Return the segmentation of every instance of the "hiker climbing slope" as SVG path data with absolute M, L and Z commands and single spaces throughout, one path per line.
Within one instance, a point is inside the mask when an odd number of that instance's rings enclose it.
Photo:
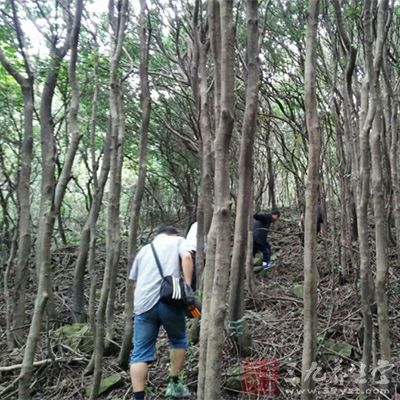
M 276 222 L 280 219 L 280 215 L 281 215 L 279 210 L 274 210 L 270 213 L 264 212 L 259 212 L 254 215 L 253 236 L 253 256 L 255 256 L 258 252 L 262 252 L 263 258 L 262 267 L 266 269 L 272 266 L 270 259 L 271 259 L 271 247 L 267 239 L 267 235 L 271 224 Z

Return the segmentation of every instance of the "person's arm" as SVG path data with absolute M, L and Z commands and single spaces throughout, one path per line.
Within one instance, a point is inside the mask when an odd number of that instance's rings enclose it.
M 190 251 L 186 251 L 182 254 L 181 255 L 182 271 L 184 278 L 185 282 L 190 286 L 192 282 L 193 270 L 193 262 L 192 255 Z
M 264 224 L 267 224 L 269 220 L 268 216 L 269 215 L 264 212 L 257 212 L 259 213 L 255 213 L 253 217 L 254 219 L 260 221 Z M 271 218 L 272 220 L 272 217 Z

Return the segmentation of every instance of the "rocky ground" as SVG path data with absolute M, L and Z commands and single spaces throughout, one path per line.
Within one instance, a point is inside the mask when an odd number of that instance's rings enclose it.
M 240 357 L 234 341 L 226 334 L 223 358 L 223 390 L 222 399 L 268 399 L 268 390 L 251 396 L 243 392 L 244 378 L 243 362 L 263 361 L 269 363 L 273 362 L 277 369 L 277 387 L 272 386 L 272 398 L 296 400 L 300 398 L 300 386 L 302 347 L 303 301 L 303 255 L 295 219 L 288 216 L 269 237 L 276 259 L 276 268 L 256 274 L 254 291 L 246 293 L 246 311 L 244 320 L 248 325 L 252 338 L 252 353 L 244 360 Z M 357 384 L 362 350 L 362 330 L 358 288 L 353 278 L 344 284 L 337 264 L 336 249 L 331 240 L 320 240 L 318 244 L 318 267 L 320 275 L 318 290 L 318 355 L 314 375 L 317 385 L 317 399 L 356 399 L 358 394 Z M 36 367 L 32 386 L 36 399 L 70 399 L 77 400 L 87 398 L 85 394 L 90 386 L 91 377 L 82 375 L 92 353 L 92 339 L 87 326 L 71 326 L 70 300 L 71 296 L 71 285 L 76 249 L 70 248 L 56 251 L 53 256 L 55 282 L 59 282 L 56 291 L 59 315 L 56 321 L 50 321 L 43 326 L 47 333 L 43 337 L 35 360 L 47 360 L 55 357 L 58 361 L 45 363 Z M 18 368 L 2 372 L 1 367 L 20 364 L 23 347 L 12 352 L 7 351 L 5 337 L 5 306 L 2 298 L 0 304 L 0 399 L 17 399 Z M 400 297 L 400 272 L 393 253 L 391 253 L 390 284 L 389 296 L 393 359 L 392 373 L 394 382 L 400 394 L 400 365 L 399 361 L 400 315 L 398 308 Z M 115 353 L 105 357 L 104 375 L 110 388 L 99 398 L 113 400 L 131 399 L 129 376 L 117 366 L 117 358 Z M 151 368 L 149 390 L 149 399 L 161 399 L 166 385 L 168 365 L 167 346 L 164 333 L 158 347 L 158 360 Z M 118 345 L 121 341 L 126 263 L 121 265 L 118 284 L 116 319 L 117 331 L 115 341 Z M 199 348 L 196 343 L 189 350 L 184 377 L 192 392 L 196 392 L 197 366 Z M 377 369 L 375 389 L 371 388 L 371 399 L 380 398 L 374 391 L 379 387 L 379 369 Z M 98 254 L 99 278 L 104 260 L 104 255 Z M 394 387 L 391 393 L 382 398 L 394 399 L 396 395 Z M 28 308 L 32 309 L 33 293 L 28 300 Z M 374 348 L 379 346 L 377 335 Z M 247 382 L 250 377 L 246 371 Z

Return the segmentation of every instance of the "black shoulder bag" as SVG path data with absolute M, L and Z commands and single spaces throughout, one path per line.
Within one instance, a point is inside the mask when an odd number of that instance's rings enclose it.
M 158 269 L 161 276 L 162 280 L 160 291 L 160 300 L 165 303 L 179 307 L 186 307 L 184 281 L 180 275 L 179 277 L 168 275 L 169 276 L 164 276 L 160 262 L 154 246 L 151 242 L 151 247 Z

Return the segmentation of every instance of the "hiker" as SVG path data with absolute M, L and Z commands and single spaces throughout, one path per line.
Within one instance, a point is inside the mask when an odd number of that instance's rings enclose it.
M 193 268 L 191 249 L 185 238 L 178 236 L 176 228 L 169 226 L 164 226 L 159 229 L 153 242 L 155 254 L 150 244 L 145 245 L 139 252 L 134 261 L 128 278 L 135 281 L 134 308 L 134 327 L 133 348 L 130 359 L 130 371 L 133 389 L 133 399 L 140 400 L 145 399 L 145 387 L 150 363 L 156 361 L 156 342 L 160 327 L 162 324 L 168 335 L 170 354 L 170 377 L 166 392 L 166 397 L 181 398 L 190 396 L 188 388 L 178 379 L 183 366 L 188 343 L 186 332 L 185 309 L 160 301 L 160 291 L 162 280 L 155 256 L 157 255 L 164 276 L 180 276 L 180 262 L 185 283 L 184 288 L 186 297 L 195 295 L 190 287 L 192 278 Z
M 322 209 L 320 202 L 319 201 L 316 207 L 317 221 L 316 231 L 317 229 L 317 234 L 321 237 L 325 236 L 325 232 L 324 219 Z M 301 229 L 300 237 L 302 245 L 304 246 L 304 225 L 305 213 L 301 213 L 299 224 L 299 228 Z
M 270 260 L 271 258 L 271 246 L 267 240 L 267 236 L 269 228 L 271 224 L 277 222 L 280 218 L 280 211 L 275 209 L 271 213 L 261 212 L 256 213 L 254 216 L 255 221 L 253 225 L 253 258 L 258 252 L 262 252 L 263 256 L 262 267 L 264 269 L 268 269 L 273 265 Z

